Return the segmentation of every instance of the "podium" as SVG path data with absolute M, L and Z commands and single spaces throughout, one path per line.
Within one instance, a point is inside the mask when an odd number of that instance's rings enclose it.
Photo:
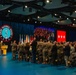
M 3 45 L 1 46 L 2 54 L 5 55 L 7 54 L 7 51 L 8 45 Z

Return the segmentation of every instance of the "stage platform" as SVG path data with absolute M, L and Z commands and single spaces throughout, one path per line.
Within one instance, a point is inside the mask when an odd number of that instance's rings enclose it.
M 75 67 L 69 68 L 68 68 L 64 66 L 54 66 L 50 65 L 38 64 L 34 64 L 30 62 L 20 61 L 16 60 L 12 60 L 12 55 L 13 54 L 9 53 L 5 56 L 0 56 L 0 75 L 76 75 L 76 68 Z

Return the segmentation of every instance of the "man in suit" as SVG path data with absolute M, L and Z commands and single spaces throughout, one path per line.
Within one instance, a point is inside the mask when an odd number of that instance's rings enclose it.
M 64 58 L 66 66 L 69 66 L 68 62 L 69 60 L 70 52 L 70 48 L 69 43 L 68 41 L 65 45 L 64 52 Z
M 58 43 L 54 42 L 54 46 L 53 44 L 51 52 L 52 56 L 52 64 L 56 64 L 57 56 L 57 44 Z
M 35 63 L 36 63 L 36 54 L 37 42 L 35 36 L 34 39 L 31 45 L 32 47 L 32 62 Z

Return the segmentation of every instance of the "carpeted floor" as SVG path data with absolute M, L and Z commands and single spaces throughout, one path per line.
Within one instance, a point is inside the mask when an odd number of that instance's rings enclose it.
M 7 56 L 0 56 L 0 75 L 76 75 L 76 68 L 67 68 L 64 66 L 55 66 L 40 64 L 34 64 L 29 62 L 14 60 L 12 60 L 12 56 L 11 53 L 8 53 Z

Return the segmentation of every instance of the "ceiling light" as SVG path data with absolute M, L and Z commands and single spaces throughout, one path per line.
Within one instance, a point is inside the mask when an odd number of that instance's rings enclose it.
M 24 7 L 27 8 L 27 6 Z
M 40 18 L 40 16 L 39 16 L 36 18 Z
M 30 21 L 30 19 L 27 20 Z
M 76 14 L 76 11 L 75 12 Z
M 75 25 L 74 23 L 73 26 Z
M 58 22 L 60 22 L 59 19 Z
M 37 21 L 34 22 L 37 23 Z
M 10 10 L 7 11 L 10 12 Z
M 68 17 L 67 20 L 69 19 Z
M 75 21 L 76 19 L 72 19 Z
M 60 18 L 62 17 L 60 16 L 59 16 Z
M 45 1 L 48 3 L 51 1 L 47 0 Z
M 57 14 L 54 15 L 57 16 Z

